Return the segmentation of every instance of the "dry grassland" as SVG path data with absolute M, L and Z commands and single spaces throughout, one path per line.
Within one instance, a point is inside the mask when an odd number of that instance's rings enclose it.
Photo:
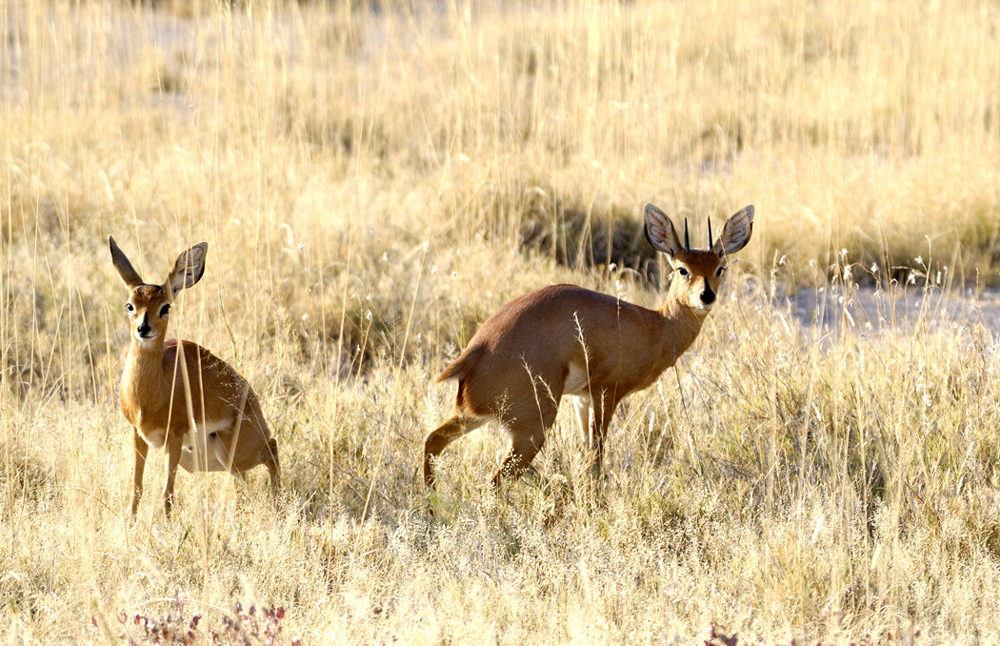
M 241 643 L 235 607 L 284 608 L 279 643 L 366 644 L 702 643 L 714 622 L 745 643 L 994 643 L 1000 640 L 1000 325 L 993 288 L 1000 284 L 1000 7 L 996 0 L 831 2 L 801 1 L 436 3 L 411 5 L 168 3 L 158 8 L 97 0 L 86 2 L 1 2 L 0 22 L 0 639 L 8 644 L 172 642 L 134 622 L 137 615 L 175 628 L 199 614 L 195 643 Z M 569 281 L 655 306 L 665 271 L 641 237 L 641 206 L 647 200 L 691 221 L 693 240 L 703 245 L 706 215 L 720 220 L 749 202 L 758 207 L 754 237 L 728 278 L 724 298 L 691 351 L 650 389 L 629 399 L 612 425 L 605 480 L 590 480 L 572 417 L 564 410 L 532 474 L 497 498 L 487 484 L 507 441 L 497 429 L 480 430 L 451 446 L 440 463 L 438 497 L 430 499 L 417 474 L 423 435 L 450 414 L 455 386 L 430 383 L 488 315 L 508 299 L 549 283 Z M 123 307 L 126 294 L 107 253 L 111 233 L 147 280 L 162 280 L 179 251 L 203 239 L 210 243 L 205 279 L 178 299 L 170 333 L 200 342 L 237 367 L 254 385 L 280 445 L 285 488 L 279 513 L 270 505 L 263 468 L 243 487 L 226 476 L 180 474 L 174 519 L 162 518 L 162 453 L 153 453 L 137 522 L 128 522 L 132 432 L 117 408 L 117 384 L 129 338 Z

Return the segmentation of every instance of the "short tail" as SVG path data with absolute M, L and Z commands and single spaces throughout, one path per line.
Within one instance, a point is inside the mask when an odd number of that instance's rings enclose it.
M 470 371 L 477 361 L 481 352 L 481 348 L 472 349 L 468 349 L 460 355 L 460 357 L 447 366 L 443 372 L 436 378 L 435 383 L 439 383 L 448 380 L 457 378 L 461 379 Z

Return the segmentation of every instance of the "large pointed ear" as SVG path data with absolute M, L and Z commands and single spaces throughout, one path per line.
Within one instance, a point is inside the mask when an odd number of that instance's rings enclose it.
M 183 289 L 192 287 L 202 278 L 205 268 L 205 263 L 208 247 L 208 242 L 202 242 L 179 254 L 165 286 L 169 286 L 174 296 Z
M 144 284 L 144 282 L 135 270 L 128 259 L 114 241 L 113 237 L 109 236 L 109 244 L 112 261 L 114 266 L 125 285 L 131 289 Z
M 651 203 L 647 203 L 644 208 L 645 228 L 645 235 L 650 244 L 656 249 L 673 257 L 677 255 L 683 248 L 672 223 L 668 216 Z
M 712 251 L 717 253 L 720 257 L 736 253 L 746 246 L 751 238 L 754 213 L 754 205 L 748 205 L 728 219 L 721 234 L 715 241 Z

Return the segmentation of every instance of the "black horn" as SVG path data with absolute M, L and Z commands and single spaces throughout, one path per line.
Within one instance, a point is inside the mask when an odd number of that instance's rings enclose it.
M 710 251 L 713 247 L 713 243 L 711 227 L 711 219 L 709 215 L 708 220 L 708 248 Z
M 688 226 L 688 222 L 686 217 L 685 220 L 685 251 L 690 253 L 689 239 Z

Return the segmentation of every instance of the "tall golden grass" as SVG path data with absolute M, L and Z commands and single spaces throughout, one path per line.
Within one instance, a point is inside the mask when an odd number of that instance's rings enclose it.
M 1000 534 L 998 330 L 994 287 L 1000 282 L 1000 9 L 996 1 L 828 3 L 785 1 L 328 4 L 175 2 L 156 7 L 96 0 L 89 2 L 5 2 L 0 13 L 0 383 L 0 634 L 8 644 L 156 642 L 133 619 L 203 615 L 198 641 L 236 615 L 235 603 L 285 609 L 280 640 L 308 643 L 697 643 L 717 624 L 746 643 L 990 642 L 1000 634 Z M 486 484 L 506 441 L 499 431 L 477 431 L 443 454 L 437 497 L 430 500 L 417 475 L 424 433 L 449 414 L 454 388 L 429 383 L 500 303 L 536 287 L 565 280 L 655 305 L 664 265 L 652 260 L 637 227 L 645 200 L 691 222 L 694 241 L 705 237 L 704 217 L 722 218 L 749 202 L 758 206 L 754 238 L 730 276 L 727 296 L 679 367 L 627 402 L 612 428 L 605 480 L 591 482 L 570 415 L 561 415 L 533 475 L 496 497 Z M 135 525 L 127 519 L 132 433 L 117 410 L 116 390 L 128 337 L 122 308 L 125 294 L 105 250 L 109 233 L 130 249 L 146 280 L 162 280 L 177 252 L 205 238 L 210 244 L 206 277 L 179 300 L 172 333 L 200 342 L 237 367 L 256 388 L 279 443 L 286 487 L 281 511 L 271 509 L 261 472 L 245 488 L 220 475 L 181 475 L 175 519 L 166 524 L 157 495 L 146 495 Z M 162 469 L 147 469 L 147 492 L 162 487 Z M 809 300 L 821 303 L 813 318 L 799 310 Z

